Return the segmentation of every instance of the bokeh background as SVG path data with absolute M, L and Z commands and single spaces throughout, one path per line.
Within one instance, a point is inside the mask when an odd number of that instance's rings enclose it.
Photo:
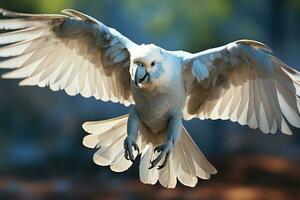
M 49 90 L 35 87 L 19 87 L 16 80 L 4 80 L 0 79 L 0 199 L 169 199 L 212 199 L 237 200 L 264 199 L 280 200 L 300 199 L 300 129 L 294 129 L 294 135 L 286 136 L 282 134 L 268 135 L 228 121 L 207 121 L 193 120 L 185 123 L 193 138 L 207 157 L 218 168 L 218 173 L 208 181 L 200 180 L 196 188 L 188 188 L 178 184 L 177 188 L 172 190 L 163 188 L 158 184 L 154 186 L 143 185 L 139 182 L 137 162 L 126 172 L 119 174 L 110 171 L 108 167 L 99 167 L 92 162 L 92 155 L 96 151 L 82 147 L 81 141 L 85 134 L 80 125 L 85 121 L 106 119 L 128 113 L 129 109 L 117 104 L 100 102 L 92 98 L 86 99 L 80 96 L 70 97 L 63 92 L 54 93 Z M 222 45 L 243 38 L 258 40 L 267 44 L 273 49 L 277 56 L 290 65 L 300 70 L 300 0 L 292 0 L 158 0 L 50 0 L 0 0 L 0 7 L 16 11 L 36 13 L 56 13 L 65 8 L 74 8 L 86 13 L 115 28 L 137 43 L 153 43 L 169 50 L 181 49 L 194 52 Z

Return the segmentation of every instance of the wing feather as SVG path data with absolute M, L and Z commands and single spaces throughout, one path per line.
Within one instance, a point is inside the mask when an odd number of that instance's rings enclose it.
M 216 119 L 229 119 L 232 121 L 236 121 L 243 125 L 247 124 L 251 128 L 258 128 L 265 133 L 274 133 L 278 130 L 286 134 L 291 134 L 290 125 L 300 128 L 300 81 L 300 73 L 286 65 L 280 60 L 274 56 L 270 48 L 263 44 L 255 41 L 247 40 L 240 40 L 227 45 L 195 54 L 190 54 L 186 53 L 183 62 L 185 77 L 187 92 L 187 102 L 184 111 L 184 118 L 189 119 L 196 117 L 203 119 L 207 118 Z
M 0 20 L 0 28 L 7 31 L 0 34 L 0 56 L 4 58 L 0 63 L 0 68 L 14 69 L 16 70 L 3 75 L 3 78 L 23 78 L 19 85 L 37 85 L 42 87 L 49 86 L 53 91 L 64 90 L 70 95 L 80 94 L 85 97 L 93 96 L 97 99 L 101 99 L 107 101 L 119 102 L 128 105 L 134 103 L 131 95 L 129 67 L 130 61 L 130 52 L 136 45 L 115 30 L 106 26 L 95 19 L 77 11 L 68 9 L 63 11 L 63 15 L 32 14 L 18 13 L 0 9 L 0 14 L 5 18 Z

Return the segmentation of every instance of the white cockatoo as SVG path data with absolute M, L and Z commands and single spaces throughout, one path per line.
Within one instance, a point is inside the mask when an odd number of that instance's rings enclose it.
M 140 179 L 143 183 L 154 184 L 158 181 L 165 187 L 174 188 L 178 180 L 186 186 L 195 186 L 199 178 L 209 179 L 211 174 L 215 174 L 216 170 L 208 161 L 195 144 L 182 124 L 182 119 L 187 120 L 194 118 L 230 120 L 254 128 L 258 128 L 265 133 L 275 133 L 279 131 L 288 135 L 292 134 L 289 125 L 300 128 L 300 73 L 285 64 L 273 54 L 272 50 L 262 43 L 250 40 L 241 40 L 216 48 L 194 54 L 182 51 L 169 51 L 154 45 L 138 45 L 128 39 L 115 30 L 87 15 L 71 9 L 63 10 L 61 14 L 26 14 L 13 12 L 2 9 L 0 11 L 3 17 L 0 21 L 0 28 L 7 31 L 0 34 L 0 57 L 5 58 L 0 61 L 0 68 L 13 70 L 3 75 L 3 78 L 23 79 L 19 85 L 36 85 L 42 87 L 49 86 L 53 91 L 64 90 L 70 95 L 80 94 L 85 97 L 93 97 L 105 101 L 118 102 L 127 106 L 132 105 L 132 111 L 127 115 L 103 121 L 87 122 L 83 124 L 83 129 L 90 134 L 83 138 L 83 145 L 90 148 L 99 148 L 93 158 L 95 163 L 102 166 L 110 166 L 111 170 L 118 172 L 126 171 L 139 154 L 141 155 L 139 169 Z

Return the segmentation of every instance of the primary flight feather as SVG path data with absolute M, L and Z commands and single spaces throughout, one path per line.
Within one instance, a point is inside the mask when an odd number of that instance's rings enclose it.
M 154 184 L 158 181 L 165 187 L 174 188 L 178 180 L 185 185 L 193 187 L 198 182 L 197 177 L 208 180 L 211 174 L 215 174 L 216 170 L 208 161 L 195 144 L 182 124 L 182 119 L 188 120 L 195 117 L 202 119 L 228 119 L 253 128 L 258 128 L 265 133 L 276 133 L 278 130 L 286 134 L 291 134 L 290 125 L 300 128 L 299 110 L 300 106 L 300 73 L 291 68 L 275 57 L 271 49 L 262 43 L 250 40 L 240 40 L 227 45 L 194 54 L 182 51 L 168 51 L 154 45 L 138 45 L 128 39 L 115 30 L 84 14 L 71 9 L 65 10 L 59 15 L 17 13 L 1 9 L 0 28 L 6 31 L 0 34 L 0 57 L 5 58 L 0 61 L 0 68 L 13 70 L 3 75 L 3 78 L 16 78 L 23 79 L 19 85 L 37 85 L 41 87 L 49 86 L 53 91 L 64 90 L 70 95 L 80 94 L 85 97 L 93 96 L 104 101 L 118 102 L 127 106 L 133 104 L 131 112 L 127 115 L 103 121 L 87 122 L 83 124 L 84 131 L 91 133 L 82 140 L 86 147 L 99 149 L 94 155 L 94 162 L 102 166 L 110 166 L 111 170 L 118 172 L 125 171 L 131 166 L 137 155 L 141 154 L 140 165 L 140 178 L 143 183 Z

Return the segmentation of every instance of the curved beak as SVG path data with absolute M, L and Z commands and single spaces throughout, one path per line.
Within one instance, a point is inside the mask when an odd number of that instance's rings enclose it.
M 134 80 L 135 85 L 138 86 L 138 84 L 144 81 L 149 75 L 149 74 L 146 69 L 145 65 L 142 63 L 135 63 L 136 67 L 135 73 Z

